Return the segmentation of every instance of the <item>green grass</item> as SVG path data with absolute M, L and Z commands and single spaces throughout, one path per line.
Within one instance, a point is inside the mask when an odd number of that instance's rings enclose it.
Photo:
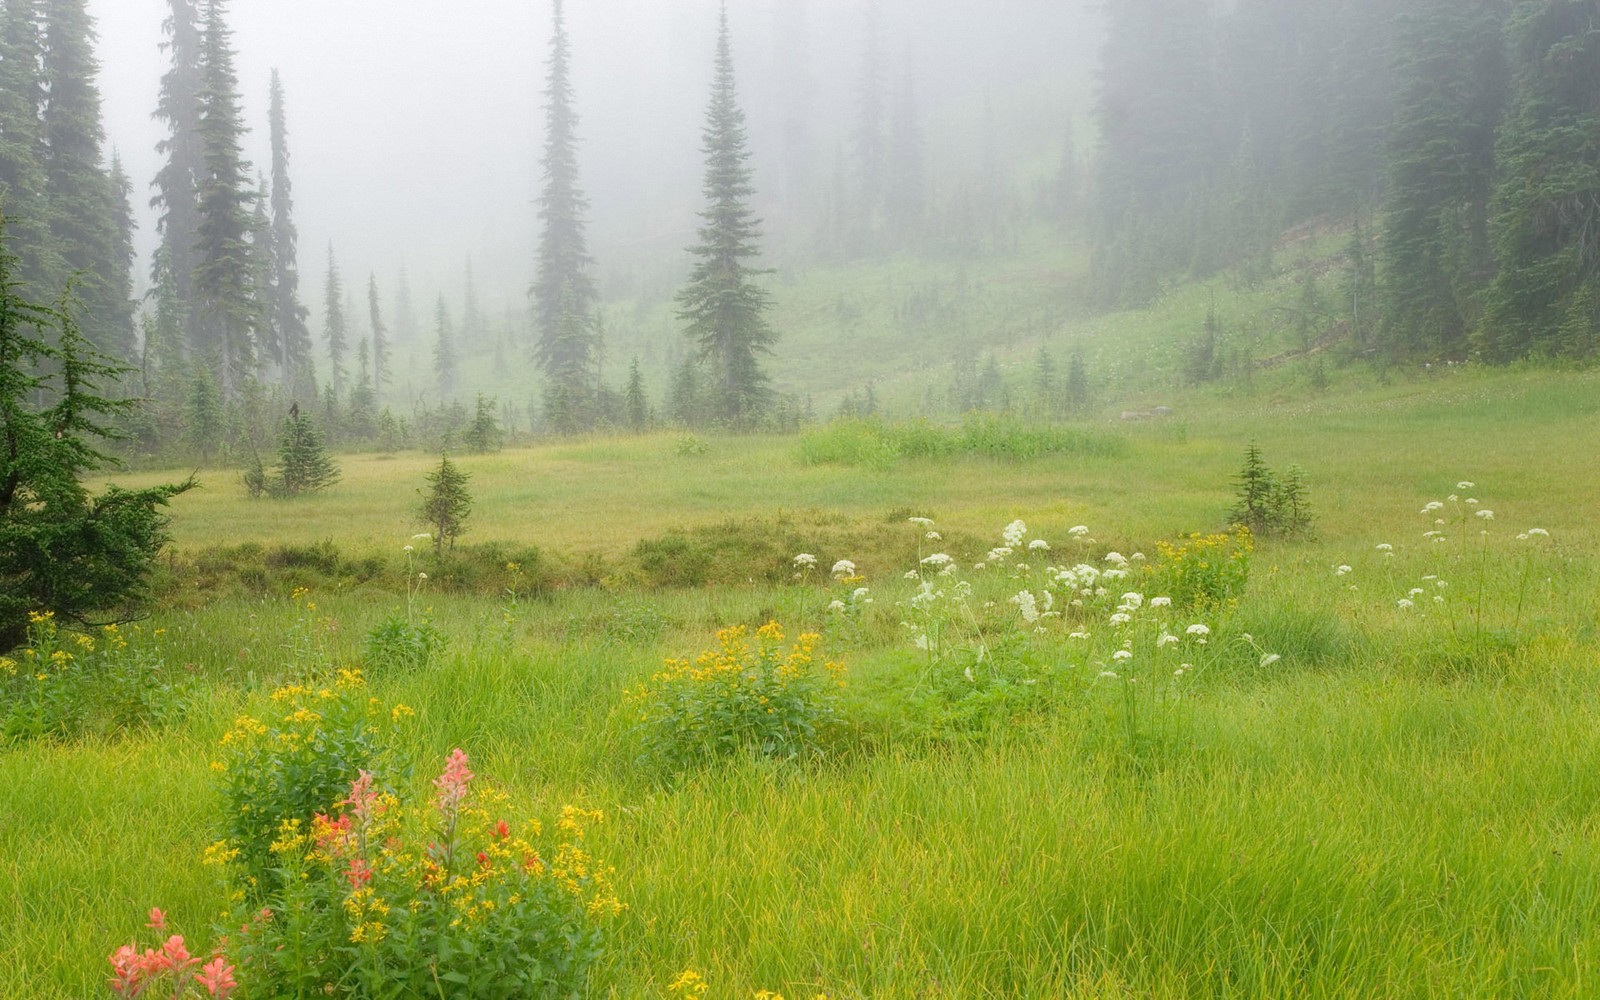
M 841 997 L 1591 997 L 1600 949 L 1600 854 L 1592 808 L 1600 793 L 1599 536 L 1590 510 L 1600 471 L 1600 385 L 1592 374 L 1451 369 L 1420 380 L 1321 396 L 1198 401 L 1168 423 L 1092 428 L 1121 442 L 1115 453 L 1047 455 L 1020 461 L 969 455 L 901 458 L 880 468 L 808 464 L 798 439 L 710 438 L 708 455 L 679 457 L 672 437 L 579 442 L 462 460 L 479 501 L 468 540 L 537 547 L 556 567 L 595 562 L 597 586 L 567 585 L 521 599 L 508 635 L 502 597 L 429 591 L 424 598 L 453 645 L 435 670 L 376 679 L 376 694 L 417 708 L 402 740 L 420 781 L 456 745 L 524 807 L 548 814 L 568 802 L 606 810 L 591 847 L 617 866 L 624 913 L 592 995 L 653 998 L 685 967 L 705 973 L 718 999 L 766 989 Z M 1136 753 L 1125 745 L 1114 700 L 1060 640 L 1033 640 L 1071 679 L 1047 705 L 975 740 L 918 740 L 898 611 L 916 541 L 905 516 L 935 516 L 950 552 L 977 560 L 1014 517 L 1061 548 L 1072 524 L 1092 525 L 1100 550 L 1150 550 L 1157 539 L 1220 526 L 1245 442 L 1254 436 L 1272 465 L 1306 467 L 1319 522 L 1314 541 L 1261 544 L 1248 594 L 1226 624 L 1285 657 L 1264 669 L 1250 656 L 1221 660 L 1185 704 L 1181 740 Z M 207 769 L 217 738 L 282 669 L 298 617 L 282 570 L 259 590 L 157 612 L 174 666 L 192 670 L 200 696 L 182 728 L 112 741 L 0 750 L 0 995 L 49 999 L 96 995 L 110 950 L 132 936 L 153 904 L 202 939 L 222 901 L 199 852 L 215 837 L 218 798 Z M 622 697 L 666 656 L 696 653 L 722 624 L 819 616 L 825 585 L 785 583 L 784 558 L 803 544 L 822 561 L 855 558 L 878 597 L 859 640 L 842 649 L 853 674 L 843 711 L 855 723 L 824 761 L 796 767 L 741 760 L 669 782 L 637 769 Z M 309 546 L 331 539 L 345 560 L 381 559 L 379 573 L 313 593 L 328 658 L 353 659 L 366 628 L 404 602 L 398 551 L 415 529 L 407 515 L 429 458 L 343 458 L 345 481 L 328 495 L 289 503 L 250 502 L 226 480 L 177 501 L 175 566 L 216 545 Z M 1420 508 L 1465 478 L 1496 515 L 1491 559 L 1470 543 L 1429 547 Z M 712 577 L 682 586 L 644 586 L 639 550 L 675 537 L 679 559 L 709 553 Z M 1406 613 L 1396 601 L 1425 576 L 1443 571 L 1457 610 Z M 1536 525 L 1555 537 L 1527 556 L 1511 536 Z M 1006 580 L 990 580 L 979 595 L 1004 602 Z

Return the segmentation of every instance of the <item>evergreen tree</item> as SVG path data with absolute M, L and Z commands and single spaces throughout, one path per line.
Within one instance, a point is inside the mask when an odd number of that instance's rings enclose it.
M 270 211 L 270 197 L 266 179 L 258 175 L 257 194 L 252 205 L 250 231 L 250 267 L 252 279 L 252 298 L 257 307 L 255 314 L 255 340 L 258 374 L 266 371 L 270 366 L 277 365 L 280 377 L 283 354 L 283 341 L 277 324 L 276 301 L 276 255 L 274 234 Z
M 1383 246 L 1386 346 L 1391 354 L 1459 354 L 1465 351 L 1467 337 L 1477 318 L 1476 296 L 1492 269 L 1487 225 L 1494 172 L 1494 137 L 1506 101 L 1507 78 L 1502 30 L 1503 0 L 1418 0 L 1412 14 L 1401 21 L 1403 53 Z
M 125 171 L 119 155 L 113 151 L 109 180 L 112 192 L 113 241 L 111 250 L 109 271 L 111 282 L 107 298 L 107 320 L 113 330 L 111 340 L 127 344 L 131 350 L 137 339 L 135 335 L 135 317 L 136 307 L 133 284 L 133 269 L 136 257 L 135 236 L 136 225 L 131 207 L 132 185 Z
M 647 429 L 650 422 L 649 405 L 637 356 L 631 363 L 625 393 L 625 408 L 628 427 L 635 434 L 643 433 Z
M 330 243 L 328 255 L 329 262 L 325 282 L 324 307 L 323 313 L 324 331 L 330 363 L 331 391 L 336 399 L 344 397 L 348 379 L 348 372 L 345 361 L 348 351 L 348 333 L 344 308 L 344 293 L 342 281 L 333 247 Z
M 378 287 L 375 274 L 370 274 L 369 278 L 368 301 L 371 328 L 373 387 L 376 394 L 381 397 L 383 389 L 392 379 L 390 354 L 391 350 L 386 328 L 381 313 Z
M 269 125 L 271 156 L 271 195 L 273 268 L 273 298 L 269 310 L 279 343 L 278 359 L 283 388 L 288 395 L 309 400 L 315 396 L 316 379 L 311 336 L 307 323 L 309 311 L 300 299 L 298 261 L 298 232 L 293 216 L 293 188 L 289 173 L 289 155 L 284 91 L 279 73 L 275 68 L 271 73 L 269 109 Z
M 1082 416 L 1088 409 L 1090 402 L 1090 390 L 1085 360 L 1080 347 L 1075 346 L 1069 360 L 1066 382 L 1066 396 L 1069 409 L 1073 414 Z
M 221 444 L 226 430 L 224 405 L 216 382 L 208 366 L 200 365 L 195 367 L 190 383 L 183 413 L 185 434 L 189 443 L 200 456 L 202 465 L 208 465 Z
M 322 434 L 309 418 L 300 413 L 298 406 L 292 406 L 282 426 L 279 443 L 279 463 L 268 483 L 268 492 L 276 496 L 293 497 L 322 490 L 336 484 L 340 478 L 339 470 L 327 453 Z
M 479 299 L 472 261 L 470 255 L 466 262 L 465 271 L 464 302 L 459 341 L 465 351 L 474 352 L 486 338 L 486 326 Z
M 546 398 L 560 401 L 563 422 L 575 428 L 587 425 L 595 380 L 597 340 L 592 319 L 598 298 L 589 270 L 593 262 L 588 253 L 584 217 L 587 204 L 579 186 L 576 130 L 578 122 L 570 78 L 570 53 L 562 0 L 553 0 L 553 26 L 546 90 L 546 129 L 543 156 L 543 189 L 539 200 L 542 228 L 533 293 L 535 310 L 536 358 L 546 377 Z
M 376 433 L 377 403 L 373 385 L 371 354 L 368 339 L 362 338 L 357 343 L 357 379 L 350 394 L 348 410 L 345 422 L 345 429 L 351 437 L 363 441 L 370 440 Z
M 156 147 L 165 160 L 154 181 L 156 192 L 151 204 L 159 210 L 158 226 L 162 250 L 155 256 L 153 280 L 157 288 L 168 282 L 183 326 L 183 348 L 186 352 L 199 338 L 194 329 L 194 278 L 198 261 L 199 193 L 205 170 L 205 155 L 201 127 L 201 93 L 204 86 L 202 23 L 198 0 L 167 0 L 170 12 L 163 26 L 172 63 L 163 77 L 155 117 L 166 125 L 167 135 Z
M 498 420 L 496 402 L 478 393 L 473 421 L 468 427 L 463 437 L 463 441 L 470 453 L 483 454 L 499 451 L 503 445 L 504 436 Z
M 227 0 L 205 0 L 202 50 L 199 129 L 204 161 L 198 188 L 198 218 L 193 307 L 198 348 L 219 358 L 221 387 L 225 398 L 234 399 L 244 378 L 255 367 L 254 336 L 258 320 L 250 262 L 250 206 L 256 194 L 247 181 L 249 165 L 243 158 L 241 144 L 244 129 L 227 17 Z
M 0 7 L 0 193 L 7 222 L 9 244 L 20 259 L 13 276 L 30 294 L 51 300 L 59 293 L 62 268 L 54 246 L 45 171 L 46 152 L 41 115 L 46 99 L 39 0 L 6 0 Z
M 1499 142 L 1500 165 L 1493 242 L 1500 271 L 1487 296 L 1487 312 L 1479 339 L 1485 357 L 1500 362 L 1532 354 L 1581 357 L 1593 354 L 1600 345 L 1600 7 L 1572 0 L 1531 0 L 1520 5 L 1509 29 L 1515 76 L 1514 103 Z
M 109 424 L 136 404 L 107 398 L 104 388 L 130 372 L 125 367 L 95 352 L 79 333 L 70 315 L 29 302 L 20 295 L 14 259 L 0 230 L 0 650 L 9 650 L 24 639 L 29 612 L 50 611 L 66 622 L 82 624 L 98 612 L 113 614 L 141 596 L 155 557 L 166 540 L 166 518 L 158 511 L 195 482 L 129 491 L 114 486 L 96 497 L 81 482 L 112 462 L 95 444 L 116 437 Z
M 434 370 L 442 402 L 454 394 L 457 379 L 458 359 L 451 319 L 444 297 L 440 295 L 437 303 L 435 319 L 436 337 L 433 355 Z
M 678 295 L 679 315 L 702 363 L 710 363 L 716 385 L 714 406 L 719 419 L 732 428 L 752 428 L 770 406 L 772 395 L 767 377 L 758 359 L 777 338 L 765 319 L 770 297 L 751 280 L 763 272 L 751 268 L 747 262 L 759 255 L 760 224 L 749 205 L 753 189 L 744 115 L 738 105 L 726 5 L 721 10 L 713 89 L 701 146 L 707 160 L 704 191 L 709 205 L 701 214 L 700 242 L 689 251 L 697 258 L 688 286 Z
M 441 556 L 447 550 L 453 551 L 454 542 L 466 529 L 465 524 L 471 512 L 473 500 L 467 488 L 470 477 L 459 469 L 443 454 L 439 468 L 424 477 L 428 485 L 426 491 L 418 490 L 423 499 L 417 513 L 419 521 L 430 528 L 436 556 Z
M 116 206 L 119 194 L 102 165 L 104 138 L 93 20 L 87 10 L 87 0 L 45 0 L 45 41 L 43 64 L 47 95 L 41 120 L 46 151 L 45 177 L 54 241 L 67 275 L 78 284 L 75 291 L 83 306 L 83 332 L 98 351 L 125 361 L 133 357 L 133 332 L 126 299 L 118 296 L 125 284 L 126 259 L 118 261 Z

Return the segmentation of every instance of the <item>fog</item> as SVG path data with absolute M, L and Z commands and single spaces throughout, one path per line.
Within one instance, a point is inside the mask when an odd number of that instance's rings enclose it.
M 345 275 L 358 280 L 373 270 L 387 286 L 404 262 L 420 303 L 434 290 L 455 290 L 469 254 L 489 311 L 520 305 L 532 271 L 549 4 L 519 0 L 457 0 L 449 5 L 414 0 L 236 0 L 229 11 L 248 126 L 247 152 L 258 172 L 267 165 L 265 118 L 269 71 L 278 68 L 285 83 L 305 297 L 315 303 L 328 243 L 335 243 Z M 659 294 L 679 275 L 700 199 L 699 129 L 708 86 L 716 7 L 713 0 L 578 0 L 567 4 L 592 248 L 608 295 Z M 887 0 L 881 4 L 885 68 L 892 82 L 910 70 L 919 93 L 932 186 L 977 167 L 985 152 L 1018 160 L 1057 149 L 1068 116 L 1086 113 L 1099 38 L 1090 0 Z M 782 258 L 787 233 L 800 234 L 815 226 L 801 192 L 832 181 L 854 118 L 868 19 L 866 0 L 736 0 L 730 5 L 735 53 L 773 255 Z M 155 242 L 154 217 L 145 205 L 162 129 L 151 117 L 167 58 L 160 49 L 165 0 L 90 0 L 98 22 L 107 133 L 137 186 L 142 280 Z

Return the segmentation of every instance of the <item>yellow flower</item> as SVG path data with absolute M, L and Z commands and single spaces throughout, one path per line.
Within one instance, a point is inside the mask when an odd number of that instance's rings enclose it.
M 415 716 L 415 711 L 411 708 L 403 704 L 396 704 L 391 711 L 391 719 L 392 723 L 397 723 L 403 718 Z
M 709 985 L 700 974 L 687 968 L 668 986 L 668 993 L 681 1000 L 701 1000 L 709 990 Z

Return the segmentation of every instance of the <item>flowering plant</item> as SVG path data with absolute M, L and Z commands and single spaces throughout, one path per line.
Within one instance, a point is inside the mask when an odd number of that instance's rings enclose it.
M 448 996 L 465 1000 L 578 996 L 601 947 L 603 921 L 624 909 L 612 887 L 612 869 L 595 860 L 585 847 L 585 832 L 604 818 L 597 812 L 567 807 L 548 836 L 540 822 L 506 820 L 507 796 L 492 790 L 478 790 L 467 754 L 458 749 L 450 755 L 427 802 L 408 805 L 378 786 L 371 772 L 361 772 L 334 807 L 309 821 L 285 819 L 271 848 L 278 875 L 275 890 L 256 903 L 240 892 L 235 952 L 252 995 L 396 997 Z M 226 850 L 215 850 L 211 860 L 229 867 L 236 863 Z
M 191 954 L 182 935 L 171 934 L 156 948 L 148 948 L 140 953 L 136 943 L 124 944 L 108 957 L 113 973 L 107 983 L 116 996 L 130 999 L 143 997 L 181 1000 L 204 997 L 226 1000 L 237 986 L 233 973 L 235 969 L 219 951 L 207 962 Z M 159 908 L 152 908 L 147 926 L 159 934 L 168 932 L 165 915 Z
M 835 691 L 843 685 L 843 666 L 832 661 L 817 665 L 816 649 L 821 637 L 811 633 L 801 634 L 786 651 L 782 626 L 770 621 L 751 636 L 745 626 L 726 628 L 717 634 L 718 649 L 703 652 L 696 660 L 671 660 L 647 683 L 629 694 L 639 707 L 638 726 L 647 760 L 672 769 L 743 750 L 769 757 L 795 758 L 819 745 L 822 728 L 835 718 Z

